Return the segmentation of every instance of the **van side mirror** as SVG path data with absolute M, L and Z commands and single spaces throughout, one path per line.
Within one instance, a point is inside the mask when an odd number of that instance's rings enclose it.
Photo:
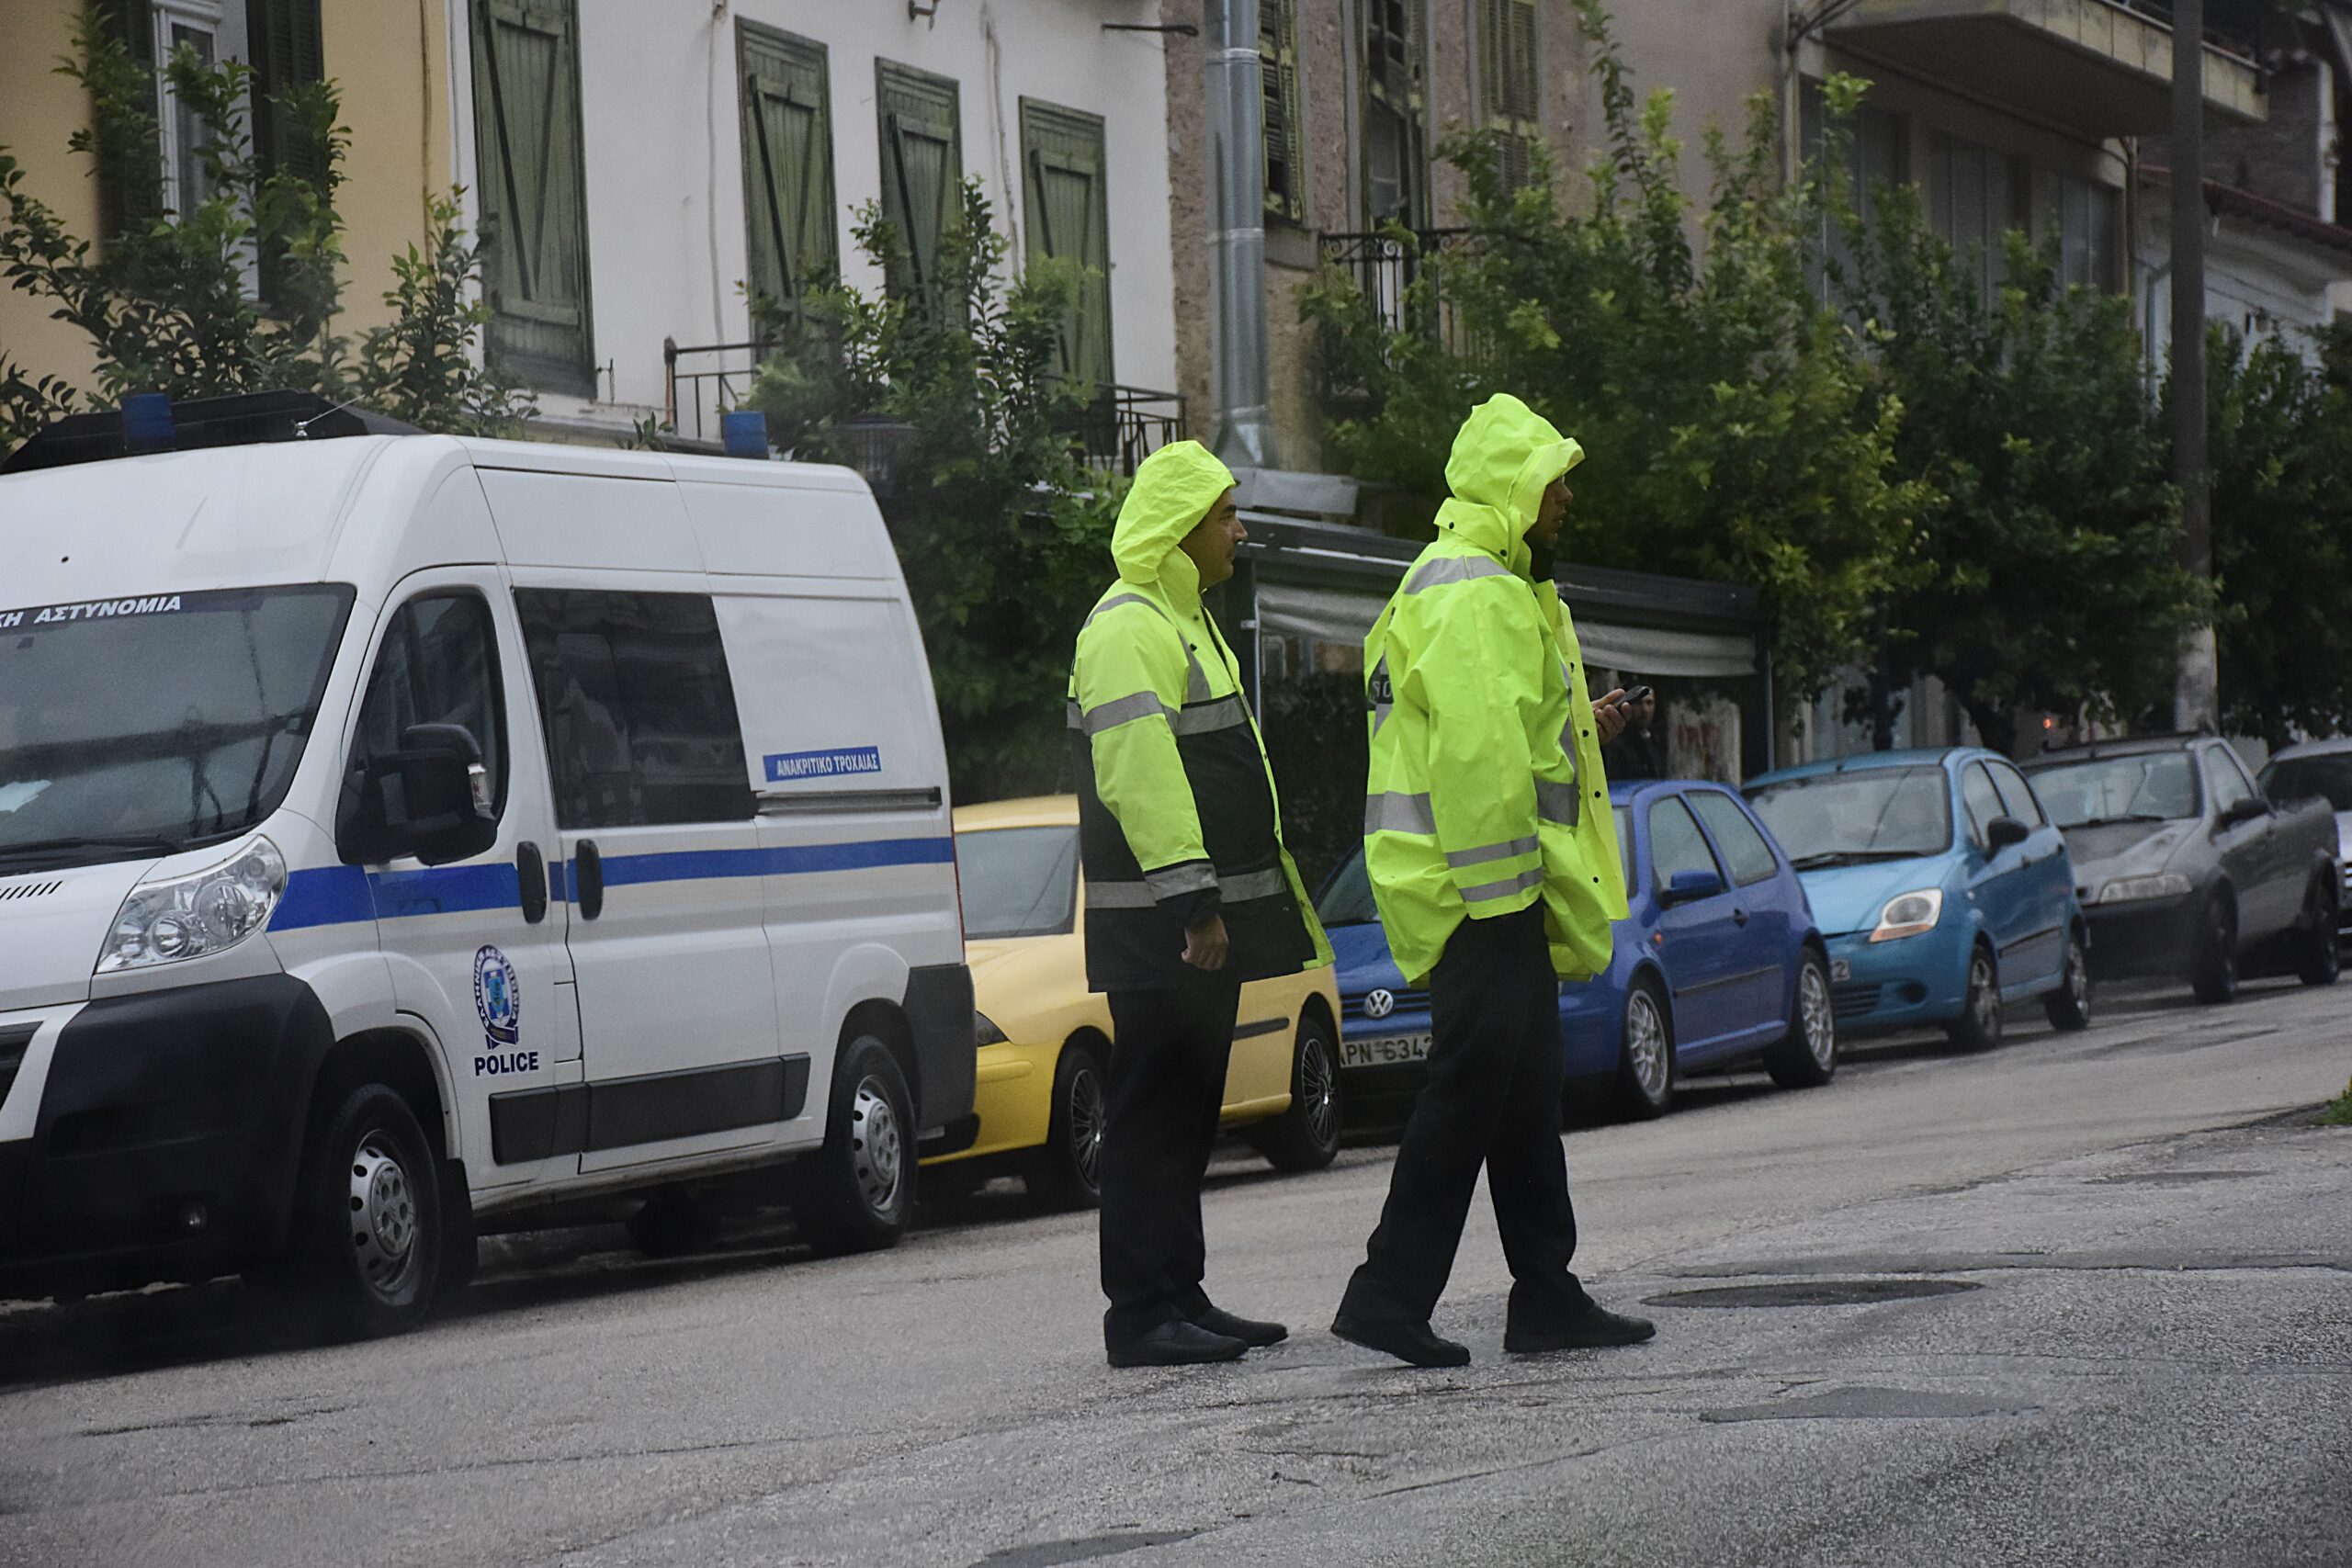
M 1724 884 L 1719 873 L 1710 869 L 1690 869 L 1673 873 L 1660 897 L 1661 904 L 1671 906 L 1713 897 L 1724 891 Z
M 478 740 L 462 725 L 421 723 L 403 731 L 398 750 L 368 757 L 348 783 L 338 810 L 337 848 L 345 863 L 375 864 L 411 855 L 433 866 L 484 853 L 497 840 L 496 806 Z
M 2014 817 L 2004 815 L 1994 818 L 1985 827 L 1988 852 L 1996 853 L 2007 847 L 2023 843 L 2030 838 L 2031 830 L 2026 823 Z

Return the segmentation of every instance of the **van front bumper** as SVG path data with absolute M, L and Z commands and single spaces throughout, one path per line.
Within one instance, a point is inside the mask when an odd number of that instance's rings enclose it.
M 31 1136 L 0 1143 L 0 1294 L 20 1296 L 118 1288 L 161 1279 L 203 1278 L 275 1254 L 283 1244 L 311 1079 L 333 1043 L 331 1021 L 309 986 L 287 976 L 270 976 L 99 1000 L 84 1007 L 57 1030 L 41 1075 L 22 1074 L 8 1094 L 39 1097 Z

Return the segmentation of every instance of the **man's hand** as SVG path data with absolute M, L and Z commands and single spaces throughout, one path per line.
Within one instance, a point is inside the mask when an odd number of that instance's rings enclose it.
M 1186 946 L 1182 956 L 1184 962 L 1205 972 L 1216 972 L 1225 965 L 1228 951 L 1227 932 L 1220 913 L 1211 915 L 1204 924 L 1186 929 Z
M 1602 698 L 1593 702 L 1593 714 L 1600 742 L 1605 745 L 1611 741 L 1622 732 L 1628 721 L 1628 710 L 1623 704 L 1626 693 L 1620 687 L 1611 691 Z

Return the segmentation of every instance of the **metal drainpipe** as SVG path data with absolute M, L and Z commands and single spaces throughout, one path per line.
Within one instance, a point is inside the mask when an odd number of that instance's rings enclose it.
M 1234 468 L 1268 468 L 1277 464 L 1269 410 L 1261 97 L 1262 90 L 1259 0 L 1204 0 L 1209 41 L 1204 69 L 1209 148 L 1213 382 L 1218 414 L 1214 447 L 1218 456 Z

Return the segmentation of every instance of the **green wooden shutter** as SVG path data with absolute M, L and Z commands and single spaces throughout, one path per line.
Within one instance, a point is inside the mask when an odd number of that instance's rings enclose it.
M 1104 125 L 1101 118 L 1023 98 L 1021 103 L 1026 254 L 1069 258 L 1089 270 L 1080 290 L 1078 306 L 1064 333 L 1063 374 L 1104 388 L 1113 382 Z
M 1296 28 L 1296 0 L 1261 0 L 1260 36 L 1265 210 L 1270 218 L 1293 223 L 1304 223 L 1305 168 L 1303 113 L 1300 91 Z
M 477 148 L 485 289 L 494 313 L 485 339 L 490 358 L 532 386 L 589 397 L 594 392 L 582 162 L 576 0 L 475 0 L 472 46 Z
M 324 79 L 323 50 L 319 0 L 248 0 L 248 51 L 254 72 L 253 85 L 254 145 L 265 174 L 283 170 L 315 181 L 324 173 L 318 149 L 292 125 L 272 99 L 290 88 Z
M 749 22 L 738 21 L 738 46 L 751 289 L 782 308 L 787 321 L 798 322 L 808 286 L 832 278 L 838 269 L 827 63 L 824 46 Z
M 1367 228 L 1394 219 L 1414 228 L 1427 227 L 1430 216 L 1427 175 L 1426 130 L 1428 108 L 1423 51 L 1427 29 L 1424 0 L 1362 0 L 1364 44 L 1361 68 L 1363 73 L 1363 184 Z
M 109 177 L 100 183 L 100 231 L 103 239 L 144 228 L 164 210 L 164 196 L 160 135 L 150 137 L 150 153 L 141 167 L 141 176 L 130 182 Z M 125 44 L 130 60 L 153 71 L 157 67 L 154 47 L 154 22 L 150 0 L 105 0 L 100 12 L 106 23 Z M 160 110 L 160 90 L 153 107 Z
M 1497 134 L 1499 171 L 1507 188 L 1517 188 L 1532 179 L 1534 150 L 1542 135 L 1536 0 L 1480 0 L 1480 74 L 1485 124 Z
M 893 267 L 886 284 L 893 295 L 923 299 L 937 284 L 935 269 L 941 236 L 960 216 L 962 171 L 958 89 L 955 82 L 879 60 L 876 64 L 884 216 L 896 226 L 909 253 L 904 265 Z

